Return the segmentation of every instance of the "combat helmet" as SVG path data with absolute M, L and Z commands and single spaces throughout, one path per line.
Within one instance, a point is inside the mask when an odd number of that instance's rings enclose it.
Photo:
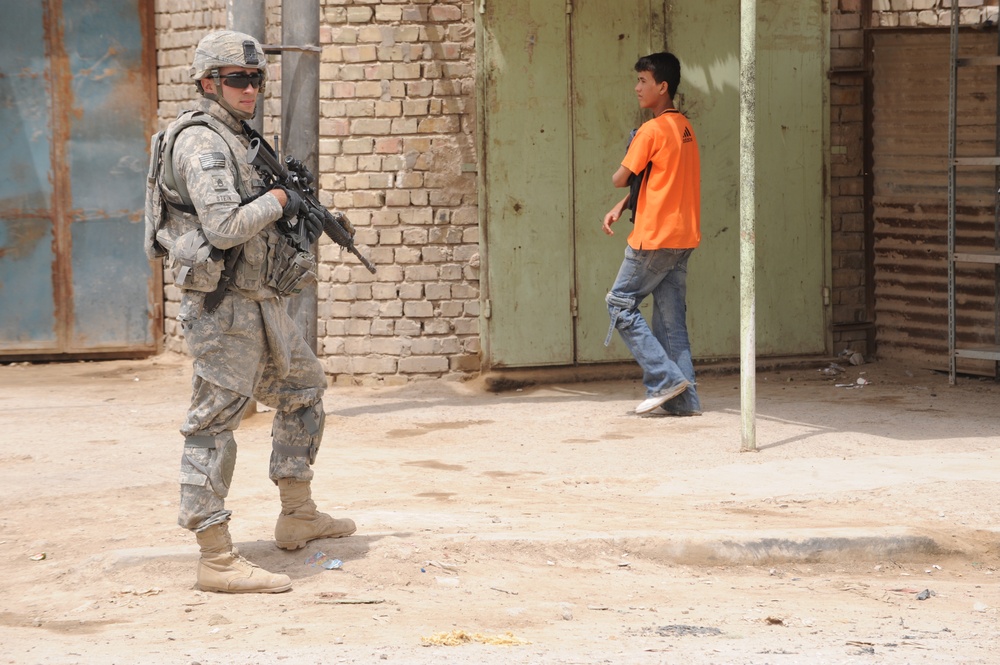
M 267 64 L 266 57 L 260 44 L 254 37 L 244 33 L 228 30 L 212 32 L 204 36 L 197 45 L 191 71 L 191 77 L 202 95 L 217 102 L 238 118 L 246 120 L 251 118 L 246 112 L 235 109 L 220 95 L 212 93 L 206 93 L 202 88 L 200 81 L 205 78 L 212 78 L 217 89 L 221 89 L 220 69 L 231 66 L 258 69 L 262 77 L 259 93 L 264 94 L 267 76 Z

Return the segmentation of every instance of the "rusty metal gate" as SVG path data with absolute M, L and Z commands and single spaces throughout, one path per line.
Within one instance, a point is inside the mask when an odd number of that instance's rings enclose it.
M 873 164 L 876 325 L 879 355 L 935 369 L 948 370 L 948 192 L 949 34 L 946 30 L 916 29 L 876 33 L 874 41 Z M 988 155 L 995 152 L 996 100 L 996 73 L 970 69 L 963 73 L 959 90 L 963 112 L 958 121 L 962 155 Z M 995 187 L 992 169 L 964 174 L 959 184 L 958 239 L 964 247 L 992 247 Z M 991 265 L 964 270 L 958 285 L 963 316 L 958 320 L 957 335 L 962 344 L 992 343 L 994 329 L 993 312 L 994 275 Z M 965 49 L 973 55 L 995 54 L 997 34 L 971 31 L 962 36 Z M 962 372 L 993 374 L 993 363 L 963 358 L 959 365 Z
M 99 3 L 62 0 L 28 0 L 6 3 L 0 26 L 0 315 L 0 359 L 123 356 L 155 353 L 162 331 L 160 275 L 146 259 L 142 247 L 142 211 L 149 138 L 155 118 L 155 52 L 152 0 L 103 0 Z

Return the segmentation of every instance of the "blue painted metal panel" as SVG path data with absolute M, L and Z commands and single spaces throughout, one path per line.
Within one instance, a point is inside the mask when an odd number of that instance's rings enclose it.
M 0 343 L 5 348 L 26 350 L 53 346 L 56 342 L 53 283 L 50 276 L 53 259 L 51 225 L 47 218 L 27 217 L 16 220 L 4 219 L 0 211 Z
M 53 268 L 55 257 L 52 216 L 51 117 L 48 63 L 45 52 L 44 16 L 41 3 L 19 2 L 6 5 L 0 25 L 0 162 L 0 348 L 52 348 L 57 341 Z
M 73 321 L 72 344 L 76 346 L 130 345 L 151 342 L 146 305 L 150 266 L 142 250 L 142 217 L 148 138 L 143 105 L 147 103 L 145 82 L 141 78 L 143 70 L 143 45 L 136 0 L 103 0 L 99 3 L 83 2 L 63 3 L 64 44 L 69 60 L 73 104 L 67 153 L 70 169 L 73 261 L 72 266 Z
M 136 239 L 133 225 L 124 217 L 91 218 L 73 225 L 73 259 L 75 323 L 76 343 L 90 347 L 117 346 L 125 343 L 148 338 L 149 320 L 146 308 L 139 306 L 145 303 L 148 291 L 148 283 L 141 271 L 149 266 L 142 249 L 142 238 Z
M 142 214 L 154 75 L 151 65 L 151 0 L 27 0 L 6 6 L 0 26 L 0 357 L 74 355 L 155 351 L 161 325 L 158 319 L 159 279 L 143 252 Z

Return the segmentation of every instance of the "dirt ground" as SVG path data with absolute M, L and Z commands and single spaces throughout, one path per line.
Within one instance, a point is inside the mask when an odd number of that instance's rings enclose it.
M 267 474 L 271 413 L 255 413 L 241 427 L 235 483 L 228 501 L 233 538 L 247 559 L 293 578 L 293 590 L 277 595 L 221 595 L 193 589 L 197 549 L 192 535 L 176 526 L 181 439 L 177 431 L 188 397 L 190 370 L 186 357 L 168 355 L 146 360 L 0 366 L 0 553 L 4 582 L 0 589 L 0 664 L 10 664 L 545 663 L 787 664 L 792 663 L 998 663 L 1000 547 L 1000 384 L 964 376 L 951 388 L 944 374 L 883 363 L 849 366 L 837 377 L 820 372 L 827 364 L 757 374 L 757 452 L 740 452 L 739 376 L 702 374 L 703 417 L 636 417 L 630 411 L 643 396 L 638 381 L 566 383 L 491 394 L 480 382 L 426 381 L 399 387 L 332 387 L 326 398 L 327 427 L 313 488 L 321 509 L 357 520 L 359 532 L 348 539 L 316 541 L 294 554 L 278 550 L 270 539 L 279 504 Z

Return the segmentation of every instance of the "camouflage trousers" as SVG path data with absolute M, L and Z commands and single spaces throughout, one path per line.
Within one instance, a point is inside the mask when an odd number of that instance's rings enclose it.
M 181 464 L 179 525 L 196 532 L 228 520 L 232 512 L 224 509 L 237 453 L 234 434 L 251 399 L 275 409 L 269 476 L 275 484 L 279 478 L 313 479 L 312 465 L 323 434 L 323 394 L 327 383 L 321 364 L 278 299 L 256 301 L 231 292 L 212 314 L 202 311 L 203 293 L 185 292 L 179 316 L 194 363 L 191 403 L 180 432 L 186 438 Z

